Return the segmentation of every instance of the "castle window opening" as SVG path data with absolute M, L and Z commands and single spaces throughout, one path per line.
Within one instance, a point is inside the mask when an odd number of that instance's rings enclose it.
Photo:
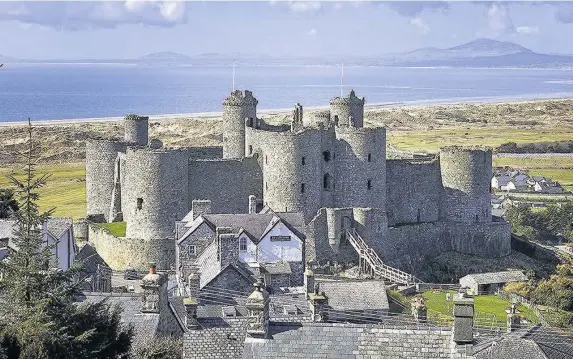
M 302 157 L 302 165 L 305 165 L 305 157 Z
M 330 191 L 331 190 L 334 188 L 334 177 L 332 176 L 328 173 L 326 173 L 323 178 L 323 186 L 324 190 Z
M 367 182 L 367 188 L 369 191 L 372 187 L 372 181 L 369 179 Z
M 325 162 L 329 162 L 331 158 L 331 156 L 330 151 L 324 151 L 323 153 L 323 157 Z
M 371 162 L 371 154 L 369 153 L 367 157 L 367 161 L 370 162 Z
M 252 145 L 249 145 L 248 147 L 249 151 L 249 155 L 252 155 L 253 151 L 253 149 Z
M 140 210 L 142 209 L 143 199 L 141 198 L 137 198 L 137 209 Z
M 333 153 L 332 157 L 334 161 L 336 158 L 336 153 Z
M 304 193 L 305 191 L 305 183 L 301 183 L 301 193 Z
M 268 156 L 265 155 L 265 164 L 268 164 Z
M 241 237 L 239 240 L 239 251 L 242 252 L 246 252 L 247 250 L 247 239 L 245 237 Z

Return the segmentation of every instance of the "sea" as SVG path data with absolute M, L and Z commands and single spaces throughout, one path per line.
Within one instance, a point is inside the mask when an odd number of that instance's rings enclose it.
M 232 67 L 210 66 L 148 66 L 133 64 L 77 64 L 6 64 L 0 68 L 0 122 L 23 121 L 30 117 L 34 121 L 117 117 L 132 113 L 144 115 L 220 112 L 222 101 L 233 88 L 251 90 L 259 101 L 258 109 L 279 109 L 290 108 L 298 103 L 308 107 L 326 106 L 331 98 L 353 89 L 370 104 L 394 106 L 399 105 L 468 102 L 488 102 L 573 97 L 573 69 L 506 69 L 446 68 L 344 67 L 343 76 L 340 66 L 236 66 L 234 78 Z

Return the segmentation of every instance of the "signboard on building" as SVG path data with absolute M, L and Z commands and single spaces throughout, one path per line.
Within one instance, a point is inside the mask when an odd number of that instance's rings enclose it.
M 272 236 L 270 237 L 270 241 L 289 241 L 291 240 L 291 236 L 286 236 L 282 235 L 284 236 Z

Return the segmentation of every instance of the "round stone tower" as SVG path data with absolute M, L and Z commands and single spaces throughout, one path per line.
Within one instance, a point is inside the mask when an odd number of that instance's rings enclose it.
M 149 117 L 140 116 L 133 114 L 131 114 L 124 117 L 124 138 L 125 142 L 129 145 L 142 146 L 147 146 L 148 142 L 148 123 Z
M 248 118 L 256 119 L 256 107 L 258 102 L 253 96 L 251 91 L 246 91 L 235 90 L 223 102 L 223 158 L 243 158 L 245 155 L 245 119 Z
M 188 155 L 186 151 L 173 149 L 155 150 L 147 148 L 128 148 L 126 155 L 125 182 L 126 186 L 122 195 L 122 203 L 124 214 L 124 219 L 127 223 L 126 237 L 147 240 L 159 240 L 173 237 L 173 233 L 175 221 L 180 220 L 189 212 L 188 189 Z
M 113 192 L 116 164 L 116 159 L 119 153 L 124 153 L 126 149 L 125 143 L 114 140 L 90 140 L 86 142 L 86 158 L 85 162 L 86 174 L 86 192 L 87 214 L 92 220 L 101 221 L 109 221 L 108 215 L 109 215 Z
M 321 142 L 321 131 L 308 129 L 301 132 L 266 132 L 259 138 L 262 142 L 263 190 L 263 197 L 266 204 L 276 211 L 303 212 L 307 221 L 313 218 L 321 205 L 322 188 L 323 182 L 321 174 L 321 167 L 322 155 L 318 146 Z
M 336 127 L 337 144 L 336 155 L 337 181 L 335 203 L 337 207 L 370 207 L 384 210 L 386 198 L 386 131 L 385 127 L 373 128 L 359 128 L 348 126 Z
M 491 222 L 491 209 L 490 188 L 492 172 L 492 149 L 482 147 L 465 147 L 451 146 L 440 149 L 440 164 L 441 174 L 444 191 L 441 202 L 441 219 L 445 221 L 468 223 L 486 223 Z
M 354 127 L 363 127 L 363 118 L 365 98 L 358 98 L 355 94 L 354 90 L 352 90 L 348 97 L 338 97 L 331 99 L 330 104 L 331 120 L 336 123 L 336 119 L 338 119 L 338 125 L 342 126 L 346 126 L 350 125 L 350 116 L 352 119 Z

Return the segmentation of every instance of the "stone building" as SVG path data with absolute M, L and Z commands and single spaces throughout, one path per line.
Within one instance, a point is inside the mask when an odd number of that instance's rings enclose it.
M 328 261 L 354 260 L 357 255 L 345 236 L 348 230 L 357 231 L 385 262 L 409 271 L 415 271 L 424 258 L 452 250 L 485 257 L 498 257 L 510 254 L 510 226 L 502 221 L 492 221 L 490 201 L 492 149 L 477 147 L 446 147 L 441 150 L 438 159 L 387 160 L 386 155 L 386 131 L 384 127 L 364 127 L 364 99 L 357 97 L 353 91 L 346 97 L 336 97 L 330 103 L 330 109 L 305 116 L 299 103 L 295 107 L 290 125 L 272 125 L 257 117 L 256 108 L 258 102 L 250 91 L 234 91 L 223 102 L 223 147 L 221 156 L 207 155 L 196 147 L 169 149 L 148 139 L 148 118 L 131 115 L 125 119 L 125 139 L 116 141 L 91 140 L 87 143 L 86 164 L 87 214 L 93 221 L 127 221 L 126 238 L 109 245 L 89 239 L 107 262 L 105 247 L 130 255 L 128 262 L 141 267 L 148 261 L 155 261 L 161 269 L 175 264 L 173 224 L 188 214 L 193 200 L 210 200 L 213 213 L 248 213 L 250 195 L 260 199 L 257 210 L 264 206 L 278 212 L 298 212 L 303 214 L 307 230 L 305 260 Z
M 528 281 L 527 276 L 521 271 L 505 271 L 501 272 L 479 273 L 466 275 L 459 280 L 460 286 L 468 288 L 468 292 L 474 295 L 493 294 L 502 289 L 505 284 L 515 282 L 524 282 Z

